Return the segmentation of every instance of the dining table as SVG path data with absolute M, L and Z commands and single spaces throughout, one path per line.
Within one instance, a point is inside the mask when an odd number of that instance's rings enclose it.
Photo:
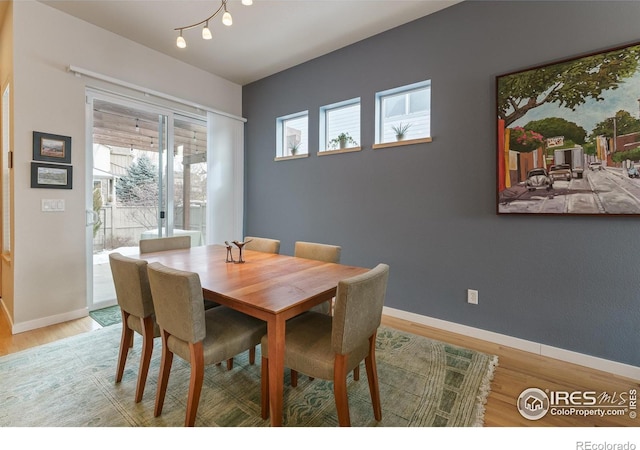
M 336 296 L 338 281 L 367 272 L 367 268 L 320 261 L 285 255 L 260 252 L 244 249 L 241 263 L 236 249 L 234 263 L 228 256 L 228 248 L 223 245 L 207 245 L 183 249 L 149 253 L 139 257 L 149 262 L 158 262 L 171 268 L 198 273 L 204 298 L 260 319 L 267 323 L 267 335 L 269 350 L 269 410 L 271 426 L 282 426 L 286 321 Z

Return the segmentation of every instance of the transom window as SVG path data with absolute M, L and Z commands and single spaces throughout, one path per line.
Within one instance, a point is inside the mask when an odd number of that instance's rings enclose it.
M 326 106 L 320 109 L 320 152 L 347 149 L 360 149 L 360 98 L 350 100 Z
M 277 119 L 277 140 L 276 144 L 277 152 L 276 157 L 288 157 L 308 154 L 308 111 L 303 112 L 281 117 Z
M 383 143 L 406 140 L 430 138 L 430 101 L 431 85 L 430 81 L 425 81 L 376 93 L 376 143 Z

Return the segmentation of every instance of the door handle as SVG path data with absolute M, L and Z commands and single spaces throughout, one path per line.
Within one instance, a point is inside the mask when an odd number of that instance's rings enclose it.
M 99 220 L 99 216 L 97 212 L 93 210 L 86 210 L 86 226 L 91 226 L 98 222 Z

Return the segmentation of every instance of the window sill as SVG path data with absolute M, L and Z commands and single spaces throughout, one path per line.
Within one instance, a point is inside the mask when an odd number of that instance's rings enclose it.
M 358 146 L 359 147 L 351 147 L 342 149 L 332 150 L 325 150 L 318 152 L 318 156 L 330 155 L 337 154 L 355 152 L 361 151 L 362 148 Z
M 306 154 L 295 155 L 279 157 L 275 157 L 274 160 L 275 161 L 291 160 L 296 159 L 306 158 L 310 155 L 308 153 Z
M 374 149 L 378 149 L 394 147 L 410 145 L 422 143 L 427 143 L 432 142 L 432 137 L 422 138 L 416 139 L 406 140 L 390 142 L 375 144 L 371 147 Z

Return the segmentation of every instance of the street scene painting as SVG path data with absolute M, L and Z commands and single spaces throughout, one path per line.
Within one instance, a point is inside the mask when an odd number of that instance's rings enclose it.
M 496 77 L 497 107 L 497 214 L 628 215 L 640 215 L 640 42 L 555 63 L 503 75 Z

